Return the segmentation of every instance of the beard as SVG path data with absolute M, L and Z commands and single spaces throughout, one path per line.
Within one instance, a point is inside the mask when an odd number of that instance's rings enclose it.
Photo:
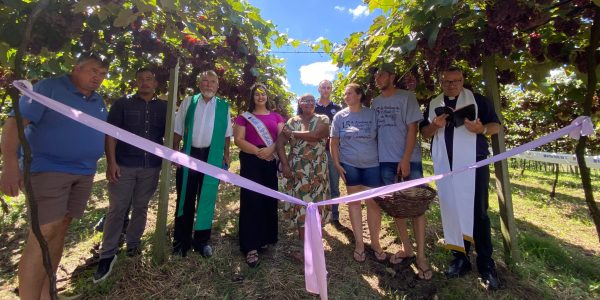
M 391 84 L 387 82 L 385 83 L 383 83 L 379 85 L 376 84 L 377 88 L 381 91 L 387 90 L 390 86 Z
M 201 91 L 201 92 L 203 96 L 204 97 L 208 98 L 212 98 L 214 97 L 216 93 L 211 91 Z

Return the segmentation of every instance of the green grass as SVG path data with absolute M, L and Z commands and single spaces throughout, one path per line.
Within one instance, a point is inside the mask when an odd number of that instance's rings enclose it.
M 494 256 L 504 288 L 494 293 L 489 293 L 480 288 L 474 272 L 463 278 L 448 280 L 443 275 L 451 256 L 437 241 L 442 238 L 439 206 L 435 203 L 427 213 L 427 254 L 435 275 L 431 282 L 415 281 L 413 268 L 399 270 L 373 261 L 369 253 L 367 262 L 360 264 L 352 260 L 351 231 L 340 231 L 327 224 L 323 231 L 327 262 L 329 295 L 331 299 L 560 299 L 600 299 L 600 245 L 583 199 L 583 194 L 578 176 L 561 173 L 555 199 L 548 198 L 554 174 L 527 170 L 522 177 L 519 169 L 510 169 L 514 211 L 518 229 L 518 242 L 521 258 L 515 265 L 507 266 L 504 261 L 494 180 L 490 181 L 490 216 L 493 228 Z M 151 212 L 144 241 L 146 248 L 142 257 L 132 259 L 120 254 L 114 274 L 106 282 L 93 286 L 91 278 L 95 268 L 90 250 L 102 237 L 90 228 L 105 211 L 107 203 L 103 173 L 99 172 L 87 216 L 72 225 L 62 263 L 67 272 L 59 271 L 59 287 L 66 293 L 83 295 L 87 299 L 187 299 L 200 298 L 223 299 L 316 299 L 304 290 L 303 265 L 293 258 L 291 253 L 301 249 L 301 244 L 296 240 L 295 231 L 282 219 L 280 223 L 280 242 L 261 257 L 261 267 L 250 270 L 244 263 L 237 241 L 237 214 L 239 207 L 239 193 L 237 188 L 228 185 L 221 188 L 212 238 L 216 256 L 207 260 L 194 253 L 183 259 L 170 256 L 163 265 L 153 265 L 150 258 L 151 233 L 154 229 L 156 202 L 151 203 Z M 21 245 L 17 240 L 6 246 L 4 242 L 23 237 L 25 208 L 21 197 L 11 201 L 11 213 L 1 216 L 0 265 L 0 298 L 14 298 L 12 291 L 16 285 L 15 265 Z M 388 254 L 394 253 L 398 247 L 392 220 L 385 216 L 381 237 L 382 245 Z M 595 172 L 593 179 L 595 199 L 600 199 L 600 176 Z M 341 206 L 342 223 L 349 228 L 346 206 Z M 172 222 L 174 195 L 172 190 L 168 223 Z M 425 161 L 425 174 L 432 174 L 431 162 Z M 239 169 L 239 162 L 233 161 L 231 170 Z

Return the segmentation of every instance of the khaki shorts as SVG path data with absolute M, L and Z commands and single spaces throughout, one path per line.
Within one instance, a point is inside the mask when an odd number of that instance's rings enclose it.
M 35 200 L 38 206 L 38 213 L 40 225 L 51 223 L 62 219 L 67 216 L 75 218 L 80 218 L 83 214 L 87 205 L 87 202 L 90 197 L 92 188 L 94 175 L 81 175 L 53 172 L 43 172 L 39 173 L 32 173 L 31 178 Z

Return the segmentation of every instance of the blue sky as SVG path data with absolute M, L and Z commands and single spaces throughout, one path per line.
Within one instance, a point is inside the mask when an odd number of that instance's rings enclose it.
M 316 41 L 320 38 L 325 38 L 334 43 L 343 43 L 344 39 L 354 32 L 361 31 L 367 31 L 373 20 L 380 12 L 376 11 L 369 13 L 367 6 L 361 1 L 354 0 L 246 0 L 252 5 L 260 9 L 262 18 L 272 21 L 280 32 L 288 33 L 289 37 L 309 43 Z M 273 53 L 277 56 L 286 59 L 287 80 L 290 85 L 289 89 L 298 95 L 310 92 L 318 98 L 317 83 L 324 79 L 333 79 L 338 68 L 330 63 L 331 59 L 328 55 L 315 53 Z M 296 48 L 289 46 L 271 49 L 273 52 L 292 51 L 313 51 L 307 46 L 300 46 Z

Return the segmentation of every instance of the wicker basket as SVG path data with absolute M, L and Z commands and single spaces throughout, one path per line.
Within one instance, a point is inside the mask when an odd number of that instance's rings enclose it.
M 385 195 L 378 197 L 374 197 L 375 201 L 386 213 L 395 218 L 410 218 L 420 216 L 428 209 L 431 202 L 437 195 L 436 191 L 432 188 L 426 185 L 421 185 L 394 192 L 394 193 Z

